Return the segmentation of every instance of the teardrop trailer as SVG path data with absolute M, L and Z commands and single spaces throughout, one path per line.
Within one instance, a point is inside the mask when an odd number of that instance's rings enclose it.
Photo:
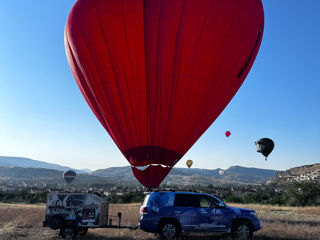
M 43 227 L 49 227 L 54 230 L 60 230 L 59 234 L 65 239 L 73 239 L 77 234 L 82 235 L 86 234 L 89 228 L 111 228 L 136 230 L 138 226 L 121 226 L 121 212 L 118 212 L 118 224 L 113 226 L 111 216 L 109 216 L 109 205 L 108 201 L 94 194 L 82 193 L 70 193 L 52 192 L 48 194 L 45 215 L 45 220 L 43 223 Z

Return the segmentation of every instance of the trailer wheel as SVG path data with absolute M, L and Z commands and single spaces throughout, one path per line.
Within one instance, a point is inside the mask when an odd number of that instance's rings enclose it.
M 59 229 L 63 224 L 63 218 L 62 220 L 61 216 L 55 215 L 56 216 L 52 216 L 49 221 L 49 225 L 51 229 L 52 228 L 54 230 Z
M 60 233 L 63 239 L 74 239 L 76 235 L 76 233 L 74 225 L 70 222 L 68 223 L 64 226 L 64 227 L 60 229 Z
M 88 228 L 79 228 L 77 232 L 80 236 L 82 236 L 86 234 L 88 230 Z

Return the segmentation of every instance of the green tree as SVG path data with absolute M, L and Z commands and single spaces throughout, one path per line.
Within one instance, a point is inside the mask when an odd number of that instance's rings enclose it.
M 284 191 L 283 195 L 283 199 L 286 204 L 293 206 L 303 206 L 320 205 L 319 199 L 320 199 L 320 185 L 314 182 L 302 182 L 300 183 L 296 183 L 291 186 L 286 190 Z

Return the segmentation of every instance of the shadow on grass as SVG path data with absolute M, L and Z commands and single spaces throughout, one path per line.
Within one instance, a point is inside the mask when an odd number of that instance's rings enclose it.
M 134 240 L 141 239 L 138 237 L 134 237 L 126 236 L 116 237 L 102 236 L 98 236 L 93 234 L 89 234 L 89 233 L 84 236 L 75 238 L 81 240 L 87 239 L 90 240 L 107 240 L 105 239 L 112 240 Z M 230 238 L 214 236 L 210 236 L 206 235 L 207 236 L 201 235 L 190 235 L 186 236 L 180 236 L 175 240 L 199 240 L 197 239 L 206 240 L 233 240 Z M 161 239 L 160 236 L 155 234 L 155 235 L 150 238 L 147 237 L 142 239 L 155 240 L 159 240 Z
M 206 240 L 231 240 L 233 239 L 229 236 L 217 236 L 207 235 L 198 234 L 194 235 L 184 235 L 180 236 L 175 240 L 199 240 L 197 239 Z M 98 236 L 94 234 L 90 233 L 88 233 L 84 236 L 77 236 L 76 240 L 77 239 L 82 240 L 86 239 L 87 240 L 107 240 L 105 239 L 112 240 L 135 240 L 140 238 L 128 236 L 115 237 L 105 236 Z M 253 240 L 301 240 L 301 238 L 297 238 L 279 237 L 259 236 L 254 236 Z M 152 239 L 156 240 L 160 240 L 159 236 L 155 234 L 153 237 L 149 238 L 147 237 L 142 239 L 148 239 L 148 240 Z M 314 239 L 303 239 L 306 240 L 316 240 Z
M 194 240 L 198 239 L 211 240 L 232 240 L 232 237 L 224 236 L 187 236 L 185 237 L 179 238 L 176 240 Z M 301 238 L 297 238 L 283 237 L 275 237 L 259 236 L 255 236 L 254 235 L 253 240 L 301 240 Z M 306 240 L 316 240 L 314 239 L 303 239 Z
M 118 237 L 101 236 L 99 236 L 89 233 L 88 233 L 83 236 L 77 236 L 76 239 L 79 240 L 107 240 L 105 239 L 112 240 L 135 240 L 138 238 L 133 238 L 128 236 Z
M 254 237 L 253 240 L 301 240 L 301 238 L 281 237 L 272 237 L 260 236 L 256 236 L 258 237 Z M 308 239 L 303 239 L 306 240 L 315 240 L 317 239 L 312 239 L 306 238 Z
M 303 221 L 287 220 L 277 220 L 279 219 L 275 220 L 269 219 L 268 220 L 264 220 L 263 222 L 268 223 L 282 223 L 282 224 L 284 223 L 290 225 L 301 225 L 301 224 L 305 225 L 314 226 L 319 226 L 320 228 L 320 222 L 308 221 Z

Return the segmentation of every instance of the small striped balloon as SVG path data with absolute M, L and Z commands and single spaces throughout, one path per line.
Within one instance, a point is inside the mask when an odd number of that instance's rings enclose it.
M 75 179 L 77 175 L 75 171 L 71 170 L 68 170 L 64 172 L 63 175 L 64 180 L 69 184 Z

